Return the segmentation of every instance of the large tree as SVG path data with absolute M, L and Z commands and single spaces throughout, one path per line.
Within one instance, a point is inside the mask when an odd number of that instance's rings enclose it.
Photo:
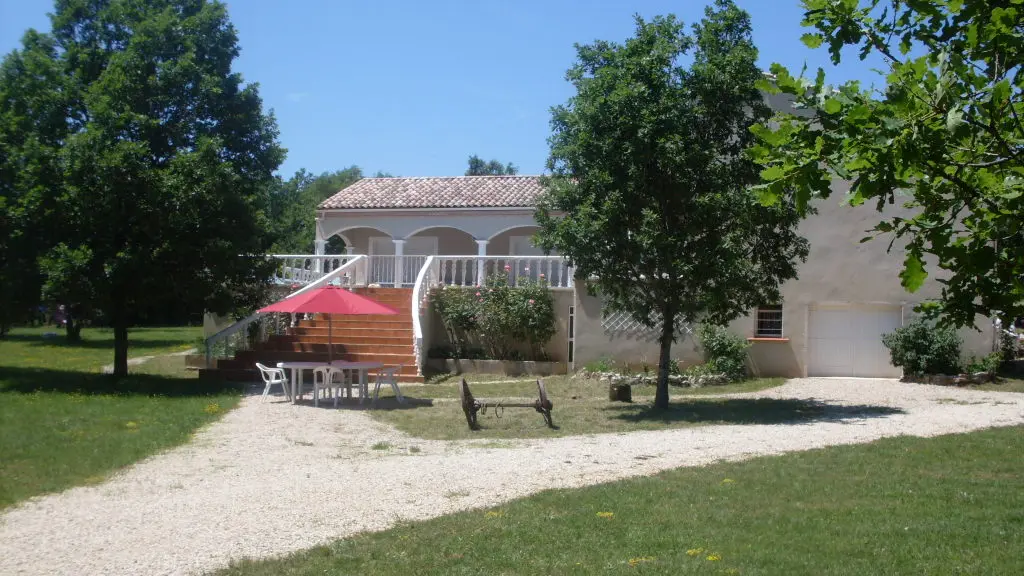
M 518 173 L 518 167 L 511 163 L 504 164 L 495 159 L 486 161 L 476 155 L 473 155 L 468 158 L 468 166 L 465 175 L 468 176 L 494 175 L 514 175 Z
M 779 283 L 796 276 L 796 262 L 806 257 L 807 243 L 796 234 L 797 212 L 786 202 L 763 208 L 747 190 L 758 181 L 758 169 L 743 153 L 753 139 L 748 128 L 771 114 L 754 83 L 761 77 L 748 14 L 726 0 L 718 0 L 689 35 L 674 15 L 647 21 L 636 17 L 636 35 L 622 44 L 603 41 L 577 47 L 578 61 L 566 74 L 577 91 L 567 104 L 553 108 L 549 180 L 537 213 L 540 245 L 567 256 L 590 288 L 601 294 L 608 309 L 627 312 L 639 322 L 660 330 L 660 358 L 655 407 L 667 408 L 669 362 L 678 323 L 703 321 L 722 324 L 761 304 L 779 302 Z M 693 60 L 688 68 L 681 63 L 687 56 Z
M 362 171 L 357 165 L 332 172 L 325 172 L 316 177 L 302 168 L 287 180 L 278 179 L 271 197 L 272 227 L 275 239 L 272 248 L 273 253 L 302 254 L 312 254 L 314 249 L 316 208 L 322 202 L 342 189 L 363 178 Z M 340 253 L 344 250 L 343 242 L 336 236 L 330 239 L 327 248 L 329 254 Z
M 246 84 L 230 67 L 239 52 L 236 32 L 229 21 L 225 5 L 212 0 L 56 0 L 49 36 L 30 32 L 21 51 L 8 56 L 8 61 L 48 57 L 58 76 L 22 81 L 19 97 L 32 102 L 57 98 L 62 101 L 62 134 L 51 140 L 55 128 L 42 126 L 45 117 L 33 117 L 13 131 L 13 139 L 46 149 L 40 156 L 56 153 L 56 161 L 5 185 L 51 197 L 60 225 L 46 227 L 48 250 L 40 259 L 47 294 L 70 304 L 102 313 L 115 330 L 114 374 L 127 374 L 128 328 L 161 307 L 178 306 L 222 312 L 233 306 L 239 294 L 265 284 L 271 264 L 262 257 L 269 245 L 266 209 L 273 173 L 284 159 L 273 117 L 264 113 L 256 85 Z
M 801 115 L 785 114 L 755 129 L 761 141 L 755 154 L 764 167 L 762 194 L 766 202 L 792 198 L 803 211 L 812 198 L 830 196 L 834 177 L 851 181 L 848 199 L 853 206 L 872 201 L 881 211 L 886 204 L 902 203 L 911 215 L 885 216 L 871 233 L 906 242 L 906 260 L 900 277 L 907 290 L 916 291 L 927 277 L 926 254 L 943 271 L 941 299 L 924 307 L 942 314 L 944 321 L 958 325 L 973 325 L 977 315 L 1024 316 L 1024 20 L 1024 5 L 1018 0 L 872 0 L 861 5 L 855 0 L 804 0 L 804 26 L 813 29 L 802 38 L 810 48 L 826 45 L 835 65 L 854 48 L 859 58 L 881 54 L 887 69 L 879 71 L 880 87 L 866 88 L 856 81 L 830 87 L 821 68 L 813 78 L 795 77 L 782 65 L 773 64 L 774 82 L 764 82 L 764 89 L 791 95 Z
M 4 334 L 11 324 L 24 321 L 39 303 L 42 280 L 36 261 L 47 248 L 52 235 L 51 227 L 60 227 L 55 208 L 55 199 L 61 184 L 59 165 L 60 147 L 68 131 L 66 120 L 67 92 L 64 85 L 67 81 L 55 59 L 56 49 L 52 37 L 29 30 L 23 38 L 23 48 L 6 57 L 0 65 L 0 303 L 0 334 Z

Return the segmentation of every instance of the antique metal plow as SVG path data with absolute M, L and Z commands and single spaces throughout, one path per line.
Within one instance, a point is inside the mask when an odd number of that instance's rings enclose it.
M 485 413 L 488 408 L 493 409 L 497 418 L 505 408 L 532 408 L 542 415 L 547 426 L 555 429 L 552 419 L 551 412 L 553 405 L 548 397 L 542 380 L 537 379 L 538 399 L 528 403 L 509 403 L 491 400 L 482 400 L 474 398 L 464 377 L 460 385 L 460 401 L 470 430 L 480 430 L 477 420 L 477 412 Z

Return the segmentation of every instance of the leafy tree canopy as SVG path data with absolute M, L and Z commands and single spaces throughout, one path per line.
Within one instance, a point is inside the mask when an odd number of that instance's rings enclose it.
M 820 68 L 813 78 L 795 76 L 778 63 L 773 65 L 774 82 L 763 82 L 763 89 L 792 95 L 801 116 L 786 114 L 754 128 L 760 142 L 753 152 L 763 167 L 761 193 L 765 203 L 791 199 L 802 212 L 813 198 L 828 197 L 835 177 L 852 182 L 847 200 L 854 205 L 872 201 L 880 211 L 886 204 L 902 203 L 913 215 L 884 217 L 872 232 L 908 243 L 901 282 L 910 292 L 920 288 L 928 274 L 925 255 L 932 255 L 936 266 L 945 272 L 940 300 L 924 309 L 943 313 L 943 321 L 957 325 L 972 325 L 977 315 L 1024 315 L 1024 56 L 1024 5 L 1018 0 L 873 0 L 862 5 L 855 0 L 804 0 L 804 43 L 811 47 L 825 46 L 837 65 L 852 47 L 860 58 L 880 53 L 888 64 L 881 88 L 866 88 L 856 81 L 829 87 Z
M 19 234 L 46 238 L 40 258 L 46 295 L 74 307 L 100 309 L 115 329 L 115 375 L 127 374 L 127 329 L 155 309 L 186 304 L 191 308 L 223 312 L 265 285 L 272 264 L 261 258 L 269 246 L 267 207 L 273 175 L 284 157 L 273 116 L 264 114 L 256 85 L 247 84 L 230 68 L 239 51 L 237 37 L 223 3 L 211 0 L 56 0 L 50 35 L 28 31 L 21 48 L 4 59 L 0 81 L 0 138 L 6 150 L 0 175 L 6 202 L 25 214 Z
M 566 73 L 577 94 L 553 110 L 548 167 L 552 173 L 537 212 L 539 245 L 567 256 L 590 287 L 600 293 L 609 309 L 628 312 L 635 319 L 662 332 L 656 407 L 667 408 L 670 353 L 678 322 L 724 323 L 760 304 L 779 301 L 779 283 L 796 276 L 796 262 L 806 257 L 808 245 L 794 231 L 799 218 L 792 204 L 783 201 L 767 208 L 759 204 L 747 188 L 758 181 L 758 167 L 743 154 L 753 139 L 749 126 L 769 118 L 770 112 L 755 84 L 761 77 L 748 14 L 728 0 L 718 0 L 688 35 L 674 15 L 648 21 L 636 17 L 636 35 L 622 44 L 603 41 L 577 47 L 577 63 Z M 693 58 L 689 68 L 679 63 L 685 55 Z
M 362 171 L 357 165 L 332 172 L 324 172 L 317 177 L 303 169 L 298 171 L 288 180 L 277 179 L 271 198 L 272 226 L 275 238 L 271 252 L 278 254 L 312 254 L 314 249 L 315 229 L 315 213 L 318 205 L 337 192 L 363 178 Z M 327 253 L 344 253 L 344 244 L 338 236 L 329 240 Z
M 516 175 L 518 172 L 518 167 L 511 163 L 503 164 L 494 158 L 488 162 L 475 155 L 471 155 L 468 160 L 468 167 L 465 173 L 466 176 L 497 175 Z

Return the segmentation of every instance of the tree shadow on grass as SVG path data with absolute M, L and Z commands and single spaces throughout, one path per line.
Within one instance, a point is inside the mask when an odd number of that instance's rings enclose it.
M 145 374 L 133 374 L 123 378 L 116 378 L 110 375 L 86 372 L 65 371 L 40 368 L 0 367 L 0 393 L 20 393 L 51 392 L 58 393 L 133 395 L 177 397 L 186 396 L 202 396 L 226 393 L 239 393 L 244 385 L 235 383 Z
M 110 349 L 112 358 L 114 347 L 114 339 L 112 334 L 107 337 L 97 337 L 93 334 L 79 341 L 69 341 L 63 333 L 59 332 L 56 337 L 46 338 L 36 334 L 7 334 L 2 341 L 17 342 L 22 342 L 34 347 L 48 348 L 91 349 Z M 190 345 L 189 342 L 178 339 L 134 340 L 129 332 L 129 350 L 133 352 L 143 350 L 158 349 L 162 350 L 173 347 Z
M 677 422 L 743 424 L 795 424 L 819 421 L 835 421 L 840 422 L 887 416 L 906 413 L 901 409 L 883 406 L 861 405 L 837 405 L 811 400 L 758 398 L 740 399 L 724 399 L 690 400 L 683 402 L 673 402 L 667 410 L 659 410 L 648 404 L 611 405 L 606 410 L 619 412 L 612 417 L 631 422 L 653 422 L 670 423 Z

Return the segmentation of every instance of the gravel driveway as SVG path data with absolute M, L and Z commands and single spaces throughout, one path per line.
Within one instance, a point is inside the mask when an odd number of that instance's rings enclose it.
M 800 379 L 771 390 L 734 396 L 813 399 L 829 403 L 829 417 L 797 424 L 765 425 L 722 425 L 673 430 L 494 443 L 425 441 L 408 438 L 359 412 L 259 402 L 251 396 L 220 421 L 202 430 L 192 443 L 145 460 L 100 485 L 70 489 L 62 493 L 34 499 L 0 515 L 0 574 L 196 574 L 224 566 L 233 558 L 280 555 L 362 531 L 384 529 L 401 520 L 424 519 L 474 507 L 490 506 L 548 488 L 581 486 L 679 467 L 836 445 L 861 443 L 896 435 L 928 436 L 1024 423 L 1024 394 L 970 391 L 881 380 L 839 379 Z M 857 406 L 896 408 L 885 414 L 864 415 Z M 390 450 L 371 450 L 375 442 L 390 442 Z

